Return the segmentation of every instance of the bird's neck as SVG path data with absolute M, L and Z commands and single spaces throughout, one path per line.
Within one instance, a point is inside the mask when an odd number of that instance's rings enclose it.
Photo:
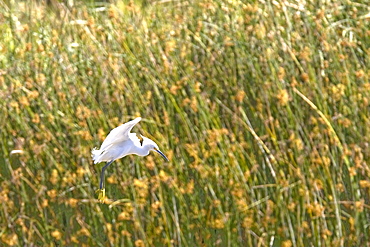
M 132 153 L 136 154 L 140 156 L 145 156 L 149 154 L 149 150 L 145 145 L 143 146 L 139 146 L 141 147 L 135 146 L 132 148 Z

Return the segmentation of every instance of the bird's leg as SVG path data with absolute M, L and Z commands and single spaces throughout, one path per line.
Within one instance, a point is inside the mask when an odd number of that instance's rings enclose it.
M 97 190 L 98 196 L 98 200 L 101 202 L 103 202 L 105 198 L 105 188 L 103 188 L 104 180 L 104 173 L 106 169 L 113 161 L 114 160 L 107 162 L 105 166 L 102 168 L 100 180 L 100 189 Z

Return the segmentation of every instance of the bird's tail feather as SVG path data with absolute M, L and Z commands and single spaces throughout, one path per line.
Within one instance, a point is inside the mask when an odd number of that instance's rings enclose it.
M 94 162 L 94 164 L 96 164 L 100 162 L 100 157 L 102 153 L 102 151 L 98 149 L 94 148 L 92 151 L 92 158 Z

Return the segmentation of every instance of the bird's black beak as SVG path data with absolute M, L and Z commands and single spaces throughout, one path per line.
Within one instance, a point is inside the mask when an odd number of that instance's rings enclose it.
M 154 148 L 154 150 L 160 154 L 166 161 L 169 161 L 167 157 L 158 149 Z

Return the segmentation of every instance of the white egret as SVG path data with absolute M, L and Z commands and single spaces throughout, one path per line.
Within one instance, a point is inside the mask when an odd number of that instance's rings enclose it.
M 151 150 L 158 152 L 164 159 L 168 161 L 168 159 L 159 149 L 157 144 L 153 141 L 141 135 L 134 133 L 130 133 L 131 129 L 142 119 L 139 117 L 111 130 L 99 149 L 94 148 L 92 151 L 92 158 L 95 164 L 102 162 L 107 162 L 105 166 L 102 168 L 100 180 L 100 189 L 97 190 L 98 195 L 98 199 L 101 203 L 105 198 L 104 177 L 104 173 L 106 169 L 112 162 L 125 156 L 131 154 L 135 154 L 141 156 L 145 156 L 149 154 Z

